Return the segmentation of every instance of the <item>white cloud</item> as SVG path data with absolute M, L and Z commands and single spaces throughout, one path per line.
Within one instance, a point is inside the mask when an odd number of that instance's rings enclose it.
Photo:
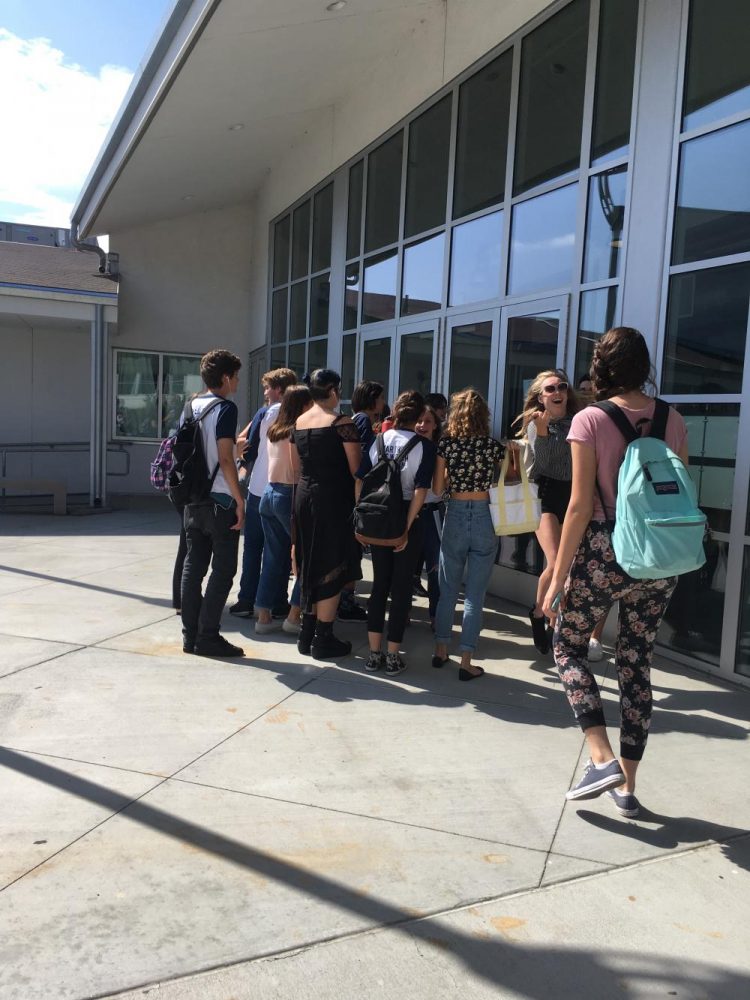
M 0 162 L 0 203 L 6 203 L 2 213 L 12 215 L 4 221 L 67 227 L 74 202 L 93 163 L 132 79 L 131 70 L 106 64 L 96 76 L 75 63 L 66 62 L 64 54 L 44 38 L 25 40 L 0 27 L 0 91 L 3 95 L 3 131 L 5 146 Z

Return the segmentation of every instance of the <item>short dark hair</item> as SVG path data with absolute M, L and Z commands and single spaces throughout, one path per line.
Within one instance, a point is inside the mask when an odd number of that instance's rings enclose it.
M 441 393 L 427 393 L 424 398 L 425 404 L 435 409 L 447 410 L 448 406 L 448 399 Z
M 418 392 L 414 390 L 407 390 L 399 395 L 394 403 L 392 414 L 392 418 L 394 427 L 399 428 L 416 423 L 424 410 L 425 406 L 424 397 Z
M 637 329 L 622 326 L 611 329 L 595 344 L 590 372 L 596 400 L 605 400 L 615 395 L 640 389 L 647 383 L 653 383 L 650 355 L 644 337 Z
M 207 388 L 213 389 L 222 387 L 224 374 L 232 378 L 241 368 L 242 364 L 240 358 L 234 354 L 224 349 L 218 349 L 207 352 L 201 359 L 200 366 L 200 373 L 203 381 Z
M 311 373 L 309 383 L 308 383 L 311 396 L 314 401 L 322 401 L 329 398 L 331 390 L 339 391 L 341 380 L 340 374 L 331 369 L 323 368 L 315 370 Z
M 362 380 L 355 388 L 352 395 L 351 403 L 353 412 L 357 413 L 368 410 L 373 408 L 377 400 L 384 392 L 384 388 L 382 384 L 376 381 Z

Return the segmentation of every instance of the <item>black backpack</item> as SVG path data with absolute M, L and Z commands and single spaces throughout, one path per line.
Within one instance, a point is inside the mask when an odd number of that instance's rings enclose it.
M 354 509 L 354 522 L 356 539 L 362 544 L 395 547 L 403 542 L 407 526 L 407 518 L 400 478 L 400 465 L 412 449 L 421 442 L 421 437 L 415 433 L 393 458 L 388 458 L 385 451 L 383 433 L 376 438 L 378 461 L 363 478 L 359 500 Z
M 223 399 L 218 399 L 206 407 L 198 418 L 193 415 L 192 401 L 187 402 L 183 411 L 183 419 L 174 437 L 172 451 L 174 461 L 168 476 L 167 492 L 173 504 L 177 506 L 200 502 L 208 498 L 219 467 L 218 461 L 212 473 L 209 474 L 204 449 L 200 422 L 214 409 L 222 403 Z

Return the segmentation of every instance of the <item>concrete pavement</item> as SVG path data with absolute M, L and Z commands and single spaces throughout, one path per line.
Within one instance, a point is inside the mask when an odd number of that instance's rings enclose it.
M 226 617 L 226 635 L 243 643 L 246 659 L 222 662 L 184 655 L 169 599 L 175 514 L 153 509 L 75 518 L 15 515 L 0 518 L 0 858 L 0 1000 L 153 996 L 171 1000 L 361 997 L 626 997 L 737 998 L 750 995 L 750 693 L 664 662 L 654 671 L 656 714 L 638 793 L 647 810 L 637 822 L 620 819 L 607 799 L 567 805 L 563 795 L 582 765 L 582 744 L 550 660 L 536 655 L 521 608 L 491 600 L 482 651 L 487 676 L 470 684 L 458 683 L 456 668 L 432 670 L 424 601 L 419 602 L 405 641 L 409 670 L 395 679 L 364 674 L 365 627 L 340 626 L 356 645 L 352 657 L 333 666 L 300 657 L 290 636 L 254 636 L 251 623 Z M 610 720 L 615 721 L 616 685 L 608 659 L 600 667 Z

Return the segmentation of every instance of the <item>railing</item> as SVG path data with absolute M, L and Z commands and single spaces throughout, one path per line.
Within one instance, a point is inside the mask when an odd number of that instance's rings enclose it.
M 7 470 L 8 456 L 12 454 L 45 454 L 90 453 L 90 442 L 53 442 L 0 444 L 0 481 L 7 478 Z M 111 471 L 107 468 L 107 475 L 121 477 L 129 475 L 130 471 L 130 451 L 122 444 L 107 444 L 107 452 L 125 455 L 125 466 L 124 471 Z M 0 491 L 0 499 L 5 500 L 7 491 L 3 487 Z

